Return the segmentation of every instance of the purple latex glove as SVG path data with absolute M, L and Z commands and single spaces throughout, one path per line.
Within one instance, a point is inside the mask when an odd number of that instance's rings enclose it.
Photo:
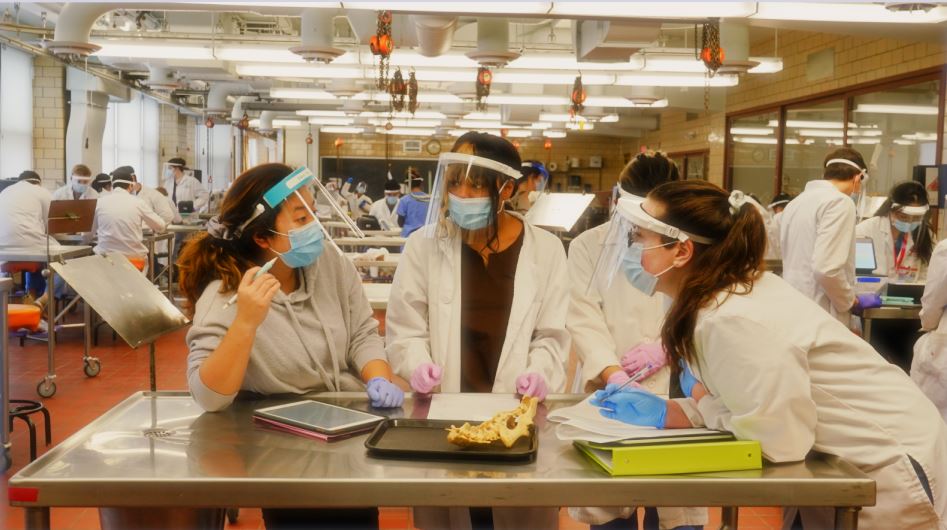
M 857 294 L 858 304 L 862 309 L 868 309 L 877 308 L 882 306 L 882 300 L 879 294 L 875 293 Z
M 630 349 L 621 357 L 620 364 L 625 372 L 629 375 L 644 371 L 643 377 L 646 378 L 657 372 L 667 364 L 667 356 L 662 343 L 659 341 L 650 343 L 642 343 Z
M 396 385 L 390 381 L 382 377 L 373 377 L 367 384 L 367 394 L 373 407 L 384 408 L 396 408 L 402 406 L 404 398 L 404 392 Z
M 423 394 L 429 394 L 436 387 L 440 384 L 443 372 L 441 368 L 432 363 L 421 363 L 413 372 L 410 379 L 410 385 L 414 391 Z
M 547 384 L 543 376 L 537 373 L 526 373 L 517 377 L 515 382 L 517 393 L 523 396 L 537 397 L 540 402 L 544 400 L 548 392 Z

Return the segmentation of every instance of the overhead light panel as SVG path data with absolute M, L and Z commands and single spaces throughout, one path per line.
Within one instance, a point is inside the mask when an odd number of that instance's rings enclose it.
M 125 57 L 145 59 L 205 60 L 211 60 L 215 59 L 212 48 L 208 46 L 191 46 L 173 45 L 152 43 L 142 44 L 124 42 L 116 43 L 105 40 L 93 42 L 102 47 L 92 55 L 99 57 Z
M 328 100 L 334 100 L 338 99 L 336 96 L 324 90 L 319 89 L 299 88 L 272 88 L 270 91 L 270 98 L 287 99 Z
M 936 105 L 916 105 L 894 104 L 871 104 L 865 103 L 863 104 L 858 104 L 854 110 L 856 112 L 888 114 L 921 115 L 930 115 L 935 116 L 939 113 Z
M 926 12 L 920 11 L 891 12 L 881 3 L 826 3 L 820 2 L 816 5 L 808 2 L 757 2 L 756 12 L 747 16 L 753 19 L 831 22 L 853 24 L 864 23 L 907 24 L 935 24 L 947 20 L 947 7 L 939 6 Z
M 772 135 L 774 131 L 772 128 L 766 127 L 730 127 L 730 134 L 735 135 Z
M 364 129 L 360 127 L 336 126 L 326 126 L 318 128 L 320 132 L 334 134 L 359 134 L 363 133 Z
M 348 126 L 354 124 L 354 119 L 350 118 L 317 117 L 311 117 L 308 121 L 309 124 L 316 125 L 343 126 Z

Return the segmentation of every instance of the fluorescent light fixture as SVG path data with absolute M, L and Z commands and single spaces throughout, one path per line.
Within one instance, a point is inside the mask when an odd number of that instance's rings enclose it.
M 756 10 L 754 2 L 635 2 L 631 3 L 599 1 L 588 2 L 580 1 L 554 1 L 548 14 L 570 17 L 600 17 L 605 16 L 613 18 L 660 18 L 664 19 L 718 17 L 725 18 L 742 18 L 753 14 Z
M 895 12 L 887 10 L 883 3 L 840 3 L 778 2 L 757 2 L 756 12 L 747 16 L 754 19 L 809 21 L 840 22 L 851 24 L 876 22 L 881 23 L 926 24 L 939 23 L 947 20 L 947 8 L 940 6 L 934 8 L 927 12 L 920 11 L 910 12 Z
M 911 140 L 924 141 L 936 141 L 937 137 L 936 133 L 916 132 L 915 133 L 902 135 L 902 139 L 903 138 Z
M 847 141 L 848 144 L 861 145 L 872 145 L 879 144 L 882 140 L 878 138 L 849 138 Z
M 670 51 L 658 48 L 659 49 L 646 49 L 640 54 L 641 66 L 640 70 L 647 72 L 688 73 L 704 73 L 708 70 L 702 61 L 694 57 L 692 50 L 672 49 L 681 51 Z M 759 62 L 757 66 L 749 69 L 747 73 L 773 73 L 781 71 L 783 67 L 782 59 L 778 57 L 748 57 L 749 61 Z M 636 55 L 633 59 L 640 56 Z
M 287 119 L 272 119 L 272 126 L 275 128 L 298 127 L 303 124 L 299 120 Z M 249 120 L 249 126 L 254 128 L 259 127 L 260 120 L 256 118 Z
M 462 119 L 456 121 L 455 125 L 460 128 L 477 129 L 502 129 L 515 130 L 520 129 L 525 130 L 529 129 L 540 130 L 551 128 L 553 124 L 546 122 L 535 122 L 528 126 L 505 124 L 498 120 L 476 120 Z
M 346 126 L 352 125 L 355 121 L 351 118 L 344 118 L 322 117 L 311 117 L 308 121 L 309 124 L 316 125 L 323 125 Z
M 183 60 L 187 59 L 198 60 L 211 60 L 215 59 L 211 46 L 184 46 L 152 43 L 139 43 L 123 42 L 119 43 L 106 40 L 93 42 L 103 47 L 92 55 L 99 57 L 123 57 L 147 59 L 170 59 Z
M 831 129 L 843 129 L 843 122 L 811 120 L 786 120 L 786 126 L 790 128 L 808 128 Z M 767 124 L 770 127 L 778 127 L 778 120 L 769 120 Z M 856 127 L 855 123 L 850 123 L 848 127 Z
M 801 129 L 796 132 L 802 136 L 833 138 L 842 138 L 843 134 L 841 129 Z M 867 130 L 849 129 L 848 134 L 851 137 L 875 137 L 880 136 L 884 133 L 879 130 Z
M 390 10 L 394 12 L 413 13 L 446 13 L 507 15 L 522 14 L 547 14 L 551 8 L 552 2 L 524 1 L 509 2 L 489 1 L 467 2 L 401 2 L 356 2 L 340 2 L 342 8 L 360 10 Z
M 608 114 L 599 118 L 597 122 L 604 123 L 614 123 L 619 121 L 619 116 L 616 114 Z M 665 101 L 666 104 L 666 100 Z
M 675 87 L 703 87 L 708 85 L 712 87 L 729 87 L 736 86 L 739 81 L 738 76 L 719 74 L 709 78 L 702 74 L 669 72 L 631 72 L 633 73 L 618 74 L 614 85 L 623 86 L 652 86 Z
M 920 115 L 930 115 L 935 116 L 939 113 L 936 105 L 916 105 L 882 104 L 869 104 L 858 104 L 854 110 L 858 112 L 889 114 Z
M 569 98 L 565 96 L 531 95 L 492 94 L 485 99 L 486 103 L 492 105 L 512 104 L 515 105 L 566 105 L 570 104 Z
M 262 77 L 314 78 L 337 79 L 361 79 L 366 78 L 365 69 L 353 66 L 318 65 L 302 64 L 298 65 L 280 64 L 266 64 L 246 63 L 236 65 L 236 71 L 239 76 Z
M 749 60 L 759 62 L 760 64 L 749 69 L 747 73 L 754 74 L 776 73 L 783 70 L 783 60 L 780 58 L 756 57 L 750 57 Z
M 574 54 L 531 53 L 533 54 L 525 54 L 509 63 L 503 70 L 530 69 L 565 70 L 574 72 L 603 70 L 608 71 L 622 71 L 637 70 L 641 68 L 643 63 L 638 56 L 632 56 L 629 62 L 600 63 L 594 62 L 577 62 Z
M 767 138 L 755 136 L 744 136 L 742 137 L 735 137 L 734 141 L 738 143 L 759 144 L 764 144 L 773 145 L 777 144 L 777 138 Z M 791 138 L 787 138 L 784 142 L 788 145 L 798 145 L 799 143 L 797 139 Z
M 570 130 L 580 130 L 578 131 L 593 130 L 594 128 L 594 124 L 590 122 L 579 121 L 581 122 L 569 122 L 565 124 L 565 127 Z
M 339 99 L 336 96 L 322 89 L 298 88 L 272 88 L 270 91 L 270 98 L 291 99 L 331 100 Z
M 389 120 L 385 118 L 372 118 L 368 120 L 372 125 L 383 126 L 390 121 L 394 128 L 432 128 L 440 126 L 440 120 L 396 119 Z
M 530 71 L 526 70 L 520 71 L 503 69 L 499 69 L 493 73 L 493 82 L 515 84 L 540 84 L 563 85 L 572 85 L 576 77 L 576 72 L 556 73 L 539 73 L 543 71 Z M 587 86 L 598 85 L 613 85 L 616 78 L 615 74 L 601 73 L 582 73 L 582 83 Z M 471 75 L 475 75 L 472 70 Z M 441 81 L 445 79 L 435 79 Z
M 916 145 L 915 141 L 904 139 L 902 139 L 898 138 L 900 139 L 895 139 L 894 138 L 893 143 L 899 145 Z
M 549 138 L 564 138 L 568 135 L 565 131 L 559 130 L 547 130 L 542 133 L 544 137 Z
M 462 119 L 469 120 L 489 120 L 498 121 L 502 119 L 499 112 L 479 112 L 472 112 L 465 115 Z
M 405 136 L 433 136 L 436 131 L 431 128 L 413 128 L 397 127 L 387 130 L 383 127 L 379 127 L 375 129 L 376 134 L 381 134 Z
M 343 118 L 348 116 L 344 111 L 336 110 L 297 110 L 295 114 L 302 116 L 325 117 L 332 117 Z
M 412 114 L 407 111 L 395 112 L 391 113 L 391 118 L 404 119 L 432 119 L 441 120 L 446 118 L 446 115 L 441 112 L 435 111 L 429 111 L 419 110 Z M 360 113 L 360 116 L 371 117 L 369 114 L 374 114 L 374 117 L 388 117 L 388 113 L 372 113 L 367 111 Z
M 473 128 L 456 129 L 452 129 L 448 134 L 455 137 L 459 137 L 468 132 L 474 131 L 486 133 L 498 136 L 502 136 L 500 129 L 494 129 L 471 127 Z M 533 135 L 530 131 L 522 129 L 511 129 L 507 131 L 507 138 L 528 138 Z
M 435 92 L 421 91 L 418 96 L 419 103 L 463 103 L 462 99 L 453 94 L 445 92 Z M 381 92 L 362 92 L 352 97 L 352 99 L 359 100 L 372 100 L 377 102 L 386 103 L 390 102 L 390 97 L 387 93 Z
M 571 116 L 569 114 L 551 113 L 540 113 L 540 120 L 547 122 L 567 122 L 592 121 L 581 115 Z
M 771 135 L 774 133 L 774 129 L 767 127 L 730 127 L 730 135 Z
M 359 134 L 363 133 L 364 129 L 360 127 L 334 126 L 325 126 L 319 128 L 319 131 L 323 133 L 338 134 Z

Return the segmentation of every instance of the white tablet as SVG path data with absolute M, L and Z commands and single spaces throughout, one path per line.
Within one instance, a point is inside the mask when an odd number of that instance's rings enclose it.
M 259 409 L 254 412 L 255 415 L 275 421 L 318 432 L 332 435 L 367 429 L 384 420 L 384 417 L 352 409 L 311 400 L 306 400 L 292 403 Z

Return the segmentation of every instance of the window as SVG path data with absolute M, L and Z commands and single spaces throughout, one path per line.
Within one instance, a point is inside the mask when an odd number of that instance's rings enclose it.
M 782 191 L 795 196 L 802 192 L 809 181 L 821 179 L 823 175 L 823 164 L 826 154 L 833 149 L 843 145 L 844 125 L 844 101 L 840 99 L 821 103 L 809 103 L 787 107 L 784 138 L 784 149 L 782 171 Z
M 29 54 L 4 46 L 0 46 L 0 92 L 3 96 L 0 100 L 0 165 L 0 178 L 7 179 L 16 177 L 25 169 L 32 169 L 33 161 L 32 135 L 33 131 L 33 57 Z
M 771 111 L 731 119 L 729 130 L 729 180 L 731 187 L 756 196 L 765 204 L 768 204 L 774 194 L 774 178 L 776 174 L 777 150 L 778 112 Z
M 667 156 L 677 165 L 682 180 L 707 180 L 707 160 L 709 156 L 709 150 L 698 151 L 679 153 L 672 153 Z
M 132 92 L 132 98 L 127 102 L 109 102 L 102 144 L 103 153 L 102 162 L 103 171 L 110 172 L 118 167 L 127 165 L 133 167 L 140 182 L 151 187 L 160 186 L 159 177 L 160 168 L 158 147 L 159 125 L 159 110 L 157 102 L 136 92 Z
M 209 190 L 224 190 L 232 179 L 232 159 L 233 139 L 231 126 L 224 123 L 217 123 L 213 128 L 209 129 L 203 124 L 197 125 L 197 133 L 195 137 L 197 158 L 195 170 L 201 170 L 201 180 Z

